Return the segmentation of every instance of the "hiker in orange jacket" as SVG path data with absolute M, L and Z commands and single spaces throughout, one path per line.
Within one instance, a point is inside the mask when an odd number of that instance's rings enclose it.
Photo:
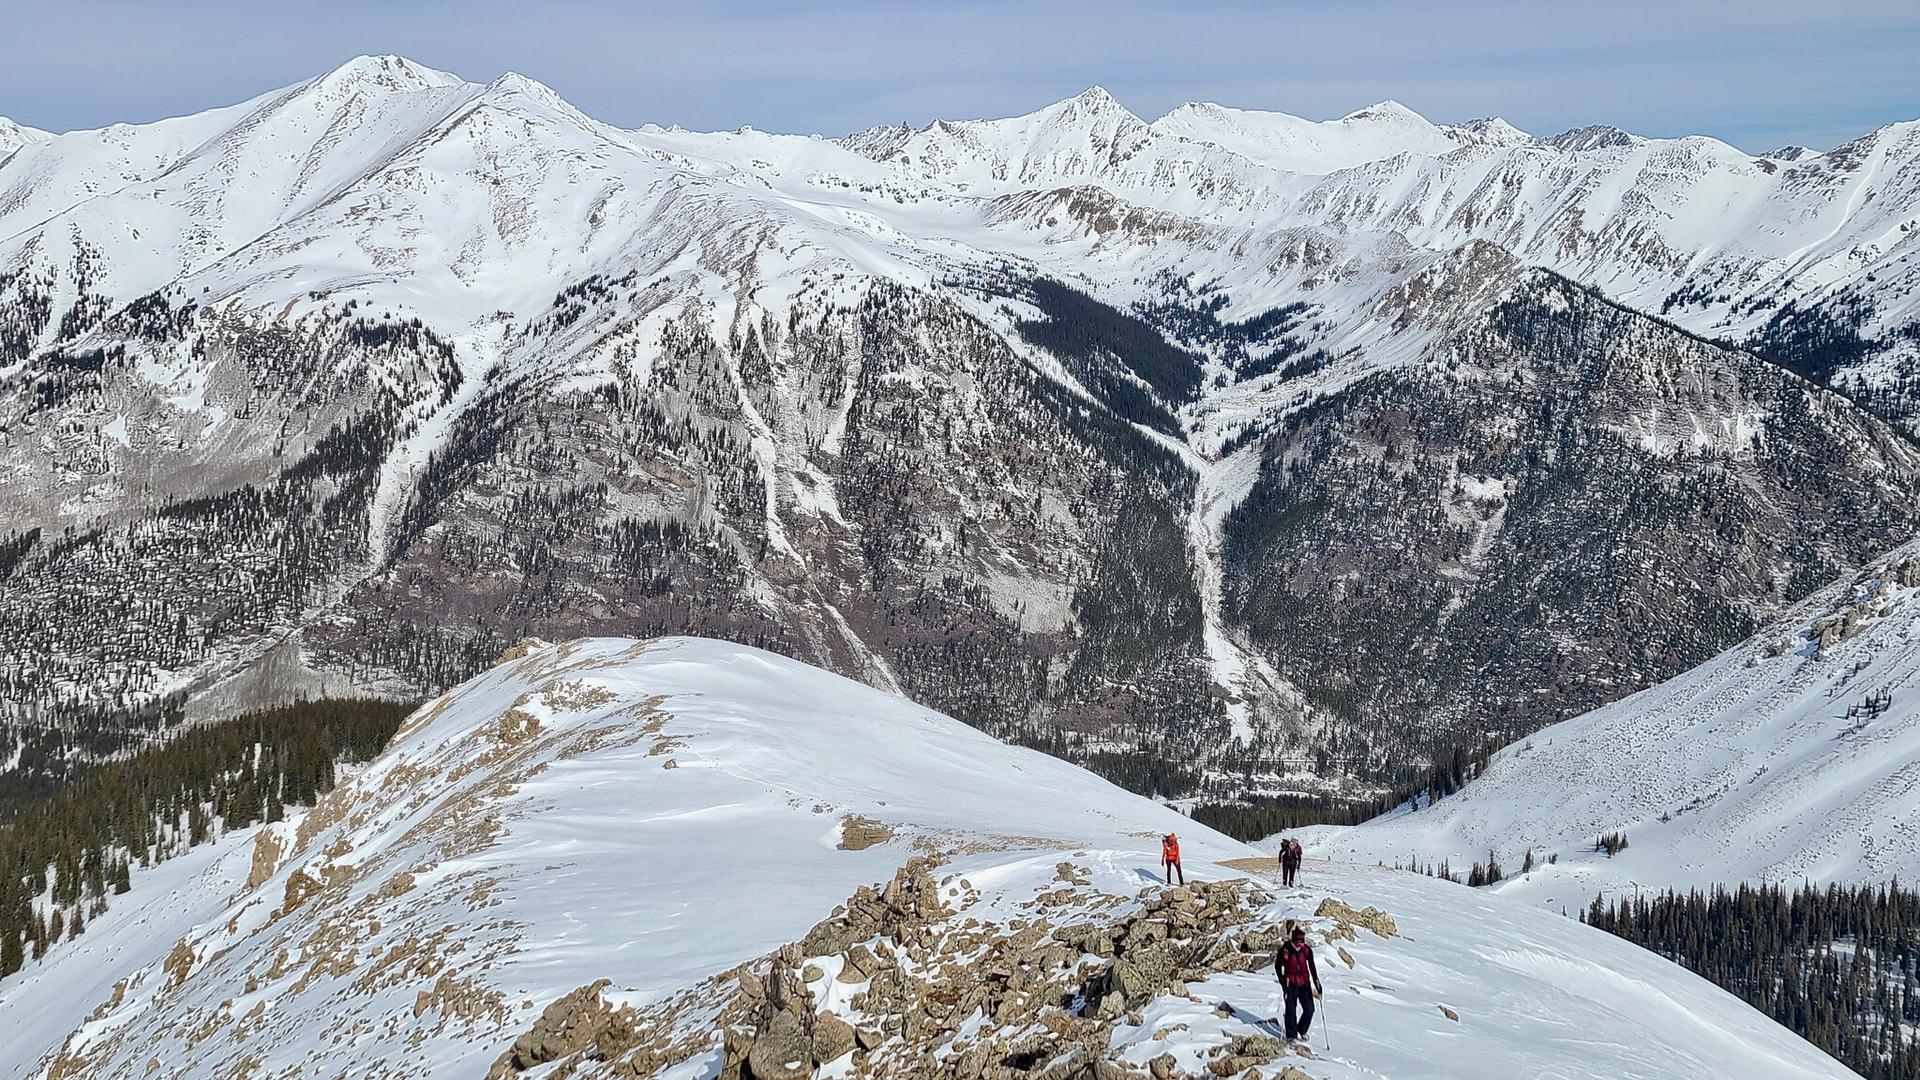
M 1165 868 L 1167 885 L 1173 884 L 1177 873 L 1180 884 L 1184 885 L 1184 874 L 1181 865 L 1179 842 L 1175 834 L 1169 833 L 1162 838 L 1162 860 Z

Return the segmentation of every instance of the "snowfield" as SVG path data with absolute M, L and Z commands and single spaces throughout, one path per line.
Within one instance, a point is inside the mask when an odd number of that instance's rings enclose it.
M 1448 861 L 1459 874 L 1493 850 L 1509 877 L 1492 890 L 1557 910 L 1575 911 L 1604 895 L 1764 881 L 1778 884 L 1907 881 L 1920 875 L 1920 704 L 1914 679 L 1920 672 L 1920 543 L 1913 542 L 1812 596 L 1761 634 L 1693 671 L 1572 720 L 1548 727 L 1497 754 L 1483 773 L 1455 795 L 1412 811 L 1405 807 L 1357 827 L 1318 827 L 1301 833 L 1310 853 L 1333 858 L 1426 866 Z M 1630 847 L 1611 858 L 1593 850 L 1598 836 L 1625 831 Z M 1534 851 L 1535 872 L 1519 875 L 1527 850 Z
M 1483 1077 L 1840 1077 L 1850 1073 L 1752 1009 L 1687 972 L 1622 941 L 1504 896 L 1365 865 L 1310 860 L 1300 889 L 1280 891 L 1252 850 L 1047 755 L 1011 747 L 898 697 L 750 647 L 694 638 L 525 643 L 494 669 L 417 711 L 384 754 L 304 814 L 136 879 L 134 893 L 52 961 L 0 983 L 1 1072 L 39 1077 L 482 1076 L 560 999 L 579 989 L 659 1037 L 619 1058 L 574 1047 L 575 1076 L 616 1075 L 621 1059 L 674 1078 L 716 1076 L 738 1043 L 733 1009 L 767 1001 L 803 992 L 876 1042 L 828 1061 L 823 1075 L 926 1074 L 885 1064 L 920 1050 L 954 1074 L 1000 1053 L 987 1038 L 1042 1039 L 1040 1059 L 1070 1064 L 1093 1053 L 1144 1071 L 1155 1059 L 1196 1074 L 1231 1055 L 1265 1078 Z M 910 981 L 934 979 L 936 942 L 971 942 L 947 962 L 986 981 L 994 953 L 979 941 L 1085 941 L 1066 928 L 1093 919 L 1125 922 L 1129 964 L 1225 920 L 1212 975 L 1129 991 L 1124 1008 L 1078 1017 L 1049 995 L 1007 992 L 998 1007 L 893 1035 L 874 1011 L 885 962 Z M 1327 996 L 1311 1050 L 1263 1044 L 1280 1001 L 1264 946 L 1234 951 L 1231 941 L 1265 941 L 1291 918 L 1313 929 Z M 834 916 L 913 908 L 882 886 L 904 866 L 921 867 L 921 916 L 891 947 L 880 936 L 811 952 Z M 1057 949 L 1044 978 L 1100 981 L 1120 946 Z M 1179 831 L 1192 890 L 1163 891 L 1155 862 L 1160 833 Z M 773 990 L 788 959 L 805 986 Z

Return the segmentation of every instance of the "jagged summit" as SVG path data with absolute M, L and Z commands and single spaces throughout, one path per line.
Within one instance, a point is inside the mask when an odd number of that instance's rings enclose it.
M 1119 111 L 1131 113 L 1104 87 L 1096 84 L 1090 86 L 1071 97 L 1057 104 L 1070 104 L 1079 108 L 1094 112 Z
M 1536 141 L 1533 136 L 1499 117 L 1486 117 L 1448 126 L 1447 130 L 1468 144 L 1503 148 L 1528 145 Z
M 1426 118 L 1411 108 L 1393 99 L 1383 100 L 1350 112 L 1341 118 L 1342 122 L 1365 121 L 1386 121 L 1400 123 L 1416 122 L 1427 123 Z
M 1543 144 L 1565 151 L 1578 152 L 1630 148 L 1646 142 L 1643 138 L 1612 125 L 1596 124 L 1571 129 L 1539 140 Z

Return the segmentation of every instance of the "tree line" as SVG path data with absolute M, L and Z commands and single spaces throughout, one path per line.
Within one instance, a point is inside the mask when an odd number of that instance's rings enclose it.
M 289 807 L 308 805 L 335 785 L 339 764 L 367 762 L 383 748 L 413 706 L 376 700 L 329 700 L 296 704 L 178 731 L 165 741 L 90 768 L 42 800 L 13 804 L 0 824 L 0 976 L 11 974 L 65 940 L 81 935 L 88 921 L 107 911 L 110 898 L 130 891 L 132 866 L 149 867 L 240 827 L 282 819 Z
M 1732 992 L 1870 1080 L 1920 1080 L 1920 918 L 1920 894 L 1895 882 L 1883 885 L 1784 888 L 1768 885 L 1623 898 L 1612 902 L 1597 897 L 1581 920 L 1664 956 Z

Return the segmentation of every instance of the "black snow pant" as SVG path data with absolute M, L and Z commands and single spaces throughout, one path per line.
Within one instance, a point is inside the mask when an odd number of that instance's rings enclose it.
M 1283 885 L 1288 888 L 1294 885 L 1298 870 L 1298 865 L 1290 862 L 1283 864 Z
M 1165 860 L 1166 878 L 1167 884 L 1173 884 L 1177 873 L 1179 877 L 1179 883 L 1184 885 L 1184 874 L 1179 860 Z
M 1306 1039 L 1315 1010 L 1315 1003 L 1311 985 L 1297 986 L 1288 984 L 1284 988 L 1285 1000 L 1284 1027 L 1287 1039 Z M 1296 1023 L 1296 1006 L 1300 1010 Z

